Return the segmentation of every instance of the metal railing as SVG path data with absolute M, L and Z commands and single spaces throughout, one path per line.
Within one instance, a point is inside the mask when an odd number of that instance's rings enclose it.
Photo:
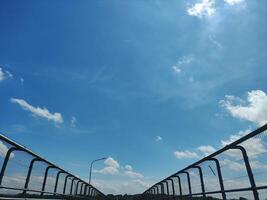
M 267 131 L 267 124 L 266 124 L 256 130 L 246 135 L 244 133 L 240 133 L 231 137 L 229 141 L 221 141 L 222 148 L 187 167 L 173 174 L 161 181 L 155 184 L 145 191 L 140 198 L 143 199 L 224 199 L 244 199 L 267 200 Z M 231 142 L 236 139 L 236 141 Z
M 76 176 L 66 171 L 29 150 L 4 136 L 0 134 L 0 166 L 2 165 L 0 173 L 0 197 L 11 198 L 33 198 L 38 199 L 40 198 L 45 199 L 105 199 L 105 195 L 93 186 Z

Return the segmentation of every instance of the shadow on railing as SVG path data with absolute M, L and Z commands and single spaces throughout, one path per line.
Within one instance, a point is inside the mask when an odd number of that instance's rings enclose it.
M 267 200 L 267 131 L 267 123 L 265 125 L 243 137 L 244 133 L 240 133 L 231 137 L 229 141 L 221 141 L 223 148 L 185 168 L 175 173 L 154 185 L 148 189 L 141 195 L 139 199 L 221 199 L 244 199 Z
M 0 197 L 14 198 L 57 199 L 101 199 L 105 199 L 105 195 L 97 189 L 83 180 L 48 161 L 22 146 L 2 135 L 0 135 L 0 166 L 2 166 L 0 173 Z

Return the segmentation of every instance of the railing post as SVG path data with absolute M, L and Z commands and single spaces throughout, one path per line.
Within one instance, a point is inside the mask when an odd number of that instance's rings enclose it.
M 66 186 L 68 178 L 73 176 L 68 174 L 65 178 L 63 192 L 64 195 L 66 191 Z
M 80 195 L 82 195 L 82 192 L 84 184 L 82 181 L 80 191 Z
M 216 158 L 210 158 L 206 160 L 209 160 L 214 161 L 216 165 L 218 177 L 221 191 L 223 200 L 226 200 L 226 194 L 225 192 L 223 180 L 221 170 L 220 164 L 218 159 Z
M 195 168 L 198 169 L 200 178 L 201 185 L 201 189 L 202 191 L 203 197 L 206 197 L 205 189 L 203 177 L 202 168 L 199 166 L 194 166 L 191 168 Z
M 181 181 L 179 175 L 175 175 L 174 177 L 177 177 L 179 186 L 179 196 L 182 196 L 183 195 L 182 190 Z
M 175 191 L 174 182 L 172 178 L 168 179 L 171 181 L 172 188 L 173 196 L 175 196 Z
M 48 174 L 49 169 L 53 168 L 57 168 L 54 166 L 48 166 L 45 171 L 45 174 L 42 186 L 42 190 L 41 195 L 42 197 L 45 191 L 46 182 Z
M 11 147 L 7 152 L 4 160 L 0 174 L 0 185 L 2 185 L 2 182 L 5 172 L 10 156 L 13 151 L 23 151 L 22 149 L 15 147 Z
M 74 176 L 71 182 L 70 193 L 71 196 L 72 194 L 72 193 L 74 182 L 76 179 Z
M 74 195 L 77 195 L 78 193 L 79 182 L 80 184 L 81 182 L 82 181 L 78 180 L 76 186 L 75 192 Z
M 91 187 L 90 196 L 93 196 L 93 189 L 94 191 L 93 187 Z
M 233 149 L 239 149 L 242 153 L 242 154 L 246 168 L 249 179 L 253 193 L 254 197 L 255 200 L 259 200 L 259 198 L 258 191 L 257 191 L 255 182 L 253 174 L 249 161 L 249 159 L 246 152 L 245 148 L 242 146 L 238 146 L 240 145 L 233 147 L 230 148 Z
M 169 188 L 168 181 L 166 179 L 164 182 L 163 180 L 163 184 L 165 182 L 166 183 L 167 193 L 168 197 L 170 195 L 169 192 Z
M 191 184 L 189 172 L 185 171 L 179 172 L 181 175 L 181 173 L 185 173 L 187 177 L 189 192 L 189 198 L 192 199 L 192 193 L 191 188 Z
M 59 177 L 61 173 L 66 173 L 62 171 L 60 171 L 57 173 L 56 180 L 54 189 L 54 193 L 56 193 L 53 195 L 56 195 L 58 183 Z
M 91 192 L 92 188 L 89 184 L 89 187 L 88 196 L 91 196 Z
M 161 187 L 161 194 L 165 195 L 165 190 L 163 182 L 160 183 Z
M 158 185 L 156 185 L 157 195 L 159 195 L 159 190 Z
M 24 186 L 23 194 L 25 195 L 28 188 L 28 183 L 29 185 L 30 178 L 32 171 L 33 166 L 36 161 L 41 161 L 41 159 L 35 158 L 31 160 L 28 170 L 26 180 Z

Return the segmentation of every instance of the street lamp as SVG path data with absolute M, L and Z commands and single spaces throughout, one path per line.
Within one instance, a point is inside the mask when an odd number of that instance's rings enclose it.
M 104 158 L 97 159 L 92 161 L 90 165 L 90 169 L 89 178 L 89 186 L 91 183 L 91 179 L 92 167 L 93 163 L 97 162 L 98 161 L 105 160 L 108 158 L 106 157 L 102 157 Z

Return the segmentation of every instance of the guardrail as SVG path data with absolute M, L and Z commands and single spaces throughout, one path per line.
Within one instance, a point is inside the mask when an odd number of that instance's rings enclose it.
M 143 199 L 212 199 L 244 199 L 267 200 L 267 131 L 267 123 L 265 125 L 250 133 L 242 137 L 241 136 L 245 133 L 240 133 L 231 137 L 229 141 L 222 141 L 222 148 L 214 153 L 175 173 L 147 189 L 140 198 Z M 236 139 L 236 141 L 231 142 Z
M 78 177 L 66 171 L 29 150 L 4 136 L 0 134 L 0 166 L 2 165 L 0 173 L 0 197 L 11 198 L 18 198 L 51 199 L 97 199 L 101 200 L 107 198 L 104 194 L 94 187 Z

